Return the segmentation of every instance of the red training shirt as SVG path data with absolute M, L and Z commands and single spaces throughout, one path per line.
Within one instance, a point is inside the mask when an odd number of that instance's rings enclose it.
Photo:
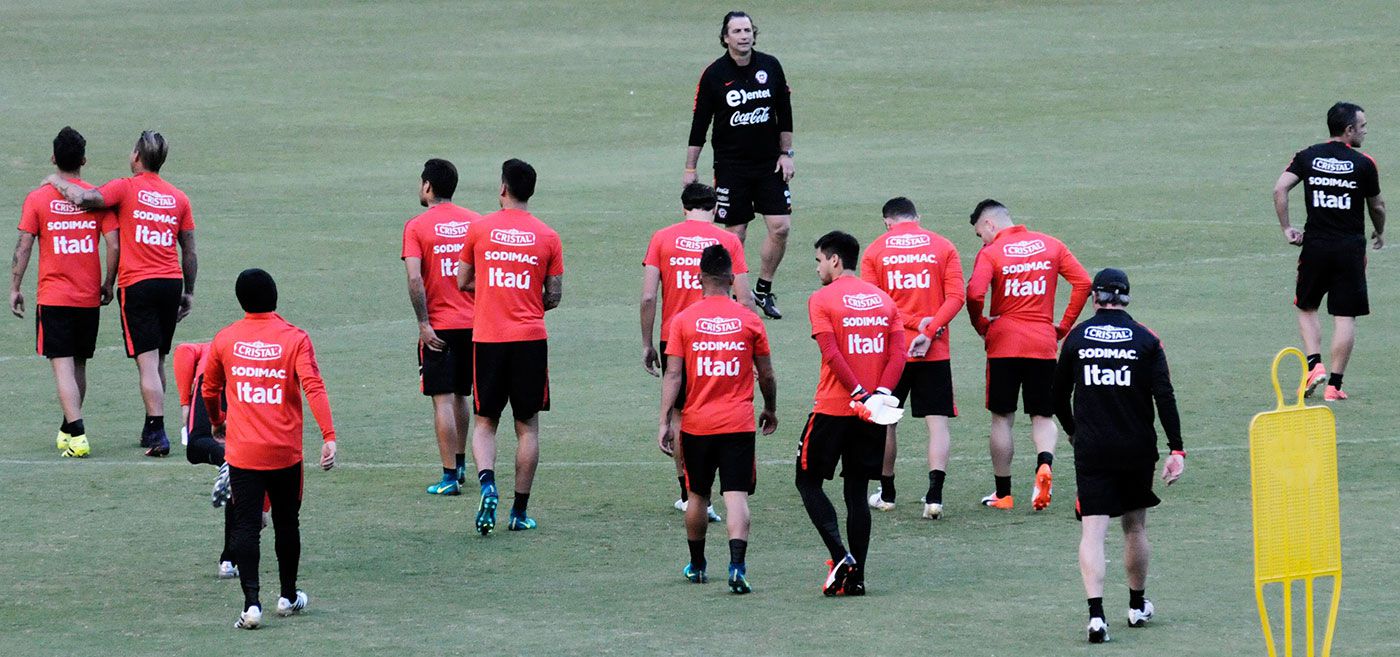
M 518 209 L 503 209 L 480 218 L 471 224 L 460 260 L 471 258 L 474 267 L 476 316 L 473 341 L 486 343 L 542 340 L 547 338 L 543 300 L 544 278 L 563 275 L 562 245 L 558 233 L 526 211 Z
M 68 202 L 56 188 L 46 184 L 30 192 L 24 200 L 18 230 L 35 235 L 39 253 L 38 262 L 37 304 L 49 306 L 100 307 L 100 290 L 103 276 L 97 244 L 102 235 L 117 229 L 116 219 L 109 210 L 85 211 Z M 84 189 L 92 189 L 92 185 L 78 178 L 71 178 L 72 182 Z
M 893 340 L 890 336 L 903 330 L 900 314 L 895 303 L 884 291 L 852 275 L 838 277 L 809 296 L 808 307 L 813 338 L 825 332 L 834 335 L 838 352 L 845 360 L 861 386 L 873 392 L 880 384 L 892 355 L 887 348 Z M 824 358 L 814 401 L 814 412 L 834 416 L 856 415 L 849 406 L 851 389 L 844 385 Z M 901 369 L 903 354 L 898 355 Z
M 755 431 L 754 394 L 755 381 L 754 357 L 770 355 L 770 347 L 763 323 L 755 314 L 727 296 L 708 296 L 689 306 L 674 317 L 667 338 L 666 355 L 683 358 L 685 375 L 685 403 L 681 413 L 681 429 L 689 435 L 709 435 Z
M 177 248 L 179 233 L 195 229 L 188 198 L 184 193 L 154 173 L 144 172 L 127 178 L 114 179 L 97 188 L 106 206 L 115 207 L 120 233 L 119 286 L 126 287 L 146 279 L 182 279 L 182 269 Z
M 182 343 L 176 346 L 173 353 L 173 367 L 176 384 L 179 395 L 179 405 L 183 407 L 191 404 L 193 393 L 192 387 L 194 382 L 206 369 L 210 347 L 210 343 Z
M 404 223 L 401 258 L 421 258 L 421 271 L 425 292 L 430 326 L 435 330 L 468 329 L 473 327 L 473 299 L 471 294 L 460 290 L 457 285 L 459 255 L 463 249 L 470 224 L 480 218 L 479 214 L 450 202 L 442 202 Z
M 671 319 L 679 312 L 702 298 L 699 263 L 701 252 L 709 246 L 721 243 L 732 258 L 734 275 L 748 273 L 742 244 L 734 234 L 711 222 L 696 220 L 686 220 L 656 231 L 651 238 L 643 265 L 659 268 L 661 277 L 661 336 L 668 341 Z
M 967 290 L 968 313 L 975 329 L 985 337 L 988 358 L 1011 358 L 1056 359 L 1058 337 L 1068 334 L 1087 301 L 1091 287 L 1091 278 L 1071 252 L 1057 239 L 1016 225 L 999 231 L 991 242 L 978 252 Z M 1073 287 L 1064 315 L 1057 328 L 1053 321 L 1058 276 L 1063 276 Z M 989 318 L 982 317 L 982 308 L 990 290 Z
M 274 313 L 247 313 L 244 318 L 221 330 L 212 340 L 201 394 L 213 426 L 225 421 L 220 399 L 223 394 L 227 401 L 226 461 L 234 467 L 257 470 L 271 470 L 289 467 L 302 461 L 302 412 L 301 395 L 304 391 L 325 442 L 336 440 L 331 410 L 309 335 Z
M 950 360 L 949 334 L 946 330 L 936 337 L 938 329 L 946 326 L 964 305 L 963 275 L 959 256 L 952 242 L 912 221 L 898 222 L 868 246 L 860 264 L 861 278 L 888 293 L 897 304 L 906 332 L 906 345 L 911 343 L 918 334 L 920 322 L 926 317 L 934 318 L 923 332 L 933 339 L 928 351 L 923 358 L 907 357 L 909 362 Z

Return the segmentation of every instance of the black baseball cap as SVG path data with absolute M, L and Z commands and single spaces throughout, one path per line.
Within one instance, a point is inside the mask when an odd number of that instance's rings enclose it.
M 1094 278 L 1092 284 L 1093 291 L 1107 291 L 1125 294 L 1129 293 L 1129 281 L 1126 273 L 1121 270 L 1114 268 L 1105 268 L 1097 273 Z

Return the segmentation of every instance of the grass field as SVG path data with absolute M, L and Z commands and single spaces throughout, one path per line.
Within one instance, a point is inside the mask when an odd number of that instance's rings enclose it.
M 87 135 L 90 181 L 120 176 L 139 129 L 161 129 L 173 146 L 164 174 L 194 202 L 201 269 L 195 309 L 175 338 L 202 341 L 239 315 L 231 284 L 240 269 L 261 265 L 279 278 L 282 313 L 316 341 L 341 436 L 341 467 L 307 474 L 302 584 L 313 600 L 308 615 L 237 635 L 238 584 L 214 579 L 221 516 L 207 506 L 213 468 L 144 459 L 135 445 L 141 414 L 133 367 L 122 358 L 115 306 L 105 312 L 86 414 L 95 455 L 81 463 L 60 459 L 51 444 L 59 414 L 47 364 L 33 355 L 33 319 L 0 321 L 0 653 L 16 655 L 287 654 L 706 654 L 1191 655 L 1264 654 L 1252 598 L 1246 427 L 1251 414 L 1274 406 L 1266 379 L 1270 357 L 1298 340 L 1290 303 L 1294 250 L 1280 239 L 1268 193 L 1287 156 L 1324 136 L 1323 111 L 1340 98 L 1371 109 L 1368 150 L 1383 167 L 1400 157 L 1394 77 L 1384 72 L 1400 53 L 1390 3 L 1243 2 L 803 2 L 756 8 L 760 48 L 781 57 L 794 89 L 797 159 L 793 246 L 776 282 L 788 319 L 769 323 L 779 380 L 780 432 L 762 441 L 750 561 L 756 594 L 734 598 L 720 583 L 694 588 L 679 577 L 686 555 L 671 466 L 654 448 L 656 381 L 641 371 L 635 321 L 640 262 L 649 232 L 674 220 L 691 97 L 700 69 L 716 55 L 720 6 L 624 2 L 238 3 L 72 2 L 0 3 L 0 214 L 17 220 L 22 197 L 48 173 L 49 140 L 66 123 Z M 978 243 L 964 217 L 986 195 L 1005 201 L 1019 220 L 1063 238 L 1090 270 L 1117 265 L 1133 276 L 1134 314 L 1166 339 L 1191 455 L 1185 477 L 1152 515 L 1154 627 L 1128 631 L 1118 538 L 1110 538 L 1108 597 L 1113 644 L 1083 646 L 1084 603 L 1077 568 L 1068 446 L 1062 446 L 1056 501 L 1046 513 L 997 513 L 975 507 L 991 485 L 979 346 L 963 315 L 953 322 L 954 375 L 963 414 L 956 422 L 945 521 L 917 520 L 924 429 L 906 420 L 899 465 L 901 507 L 876 518 L 867 599 L 824 599 L 817 591 L 824 553 L 791 485 L 791 455 L 815 385 L 817 357 L 801 307 L 817 284 L 808 244 L 838 226 L 866 241 L 880 233 L 879 205 L 894 194 L 913 197 L 928 224 L 952 237 L 969 265 Z M 437 476 L 428 402 L 416 393 L 415 328 L 397 255 L 402 223 L 418 211 L 415 193 L 423 159 L 449 157 L 463 174 L 456 200 L 477 210 L 493 210 L 499 161 L 521 156 L 540 170 L 533 210 L 562 233 L 568 265 L 563 306 L 550 314 L 554 410 L 543 418 L 542 463 L 531 505 L 542 529 L 481 539 L 469 531 L 476 496 L 431 500 L 421 490 Z M 1346 578 L 1335 655 L 1394 655 L 1400 642 L 1386 618 L 1398 605 L 1396 470 L 1398 265 L 1391 248 L 1370 259 L 1373 315 L 1363 321 L 1338 420 Z M 1015 493 L 1029 494 L 1032 453 L 1024 419 L 1018 429 Z M 711 563 L 724 563 L 722 529 L 711 532 Z M 269 539 L 262 560 L 265 590 L 275 580 Z M 507 430 L 501 483 L 511 482 Z

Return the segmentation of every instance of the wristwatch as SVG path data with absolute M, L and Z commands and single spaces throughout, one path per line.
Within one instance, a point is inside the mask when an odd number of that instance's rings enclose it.
M 795 158 L 795 149 L 788 149 L 780 152 L 780 156 L 785 155 L 791 158 Z

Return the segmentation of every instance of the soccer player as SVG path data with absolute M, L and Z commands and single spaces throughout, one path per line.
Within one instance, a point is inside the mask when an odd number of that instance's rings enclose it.
M 880 289 L 856 277 L 860 249 L 856 238 L 844 232 L 832 231 L 815 242 L 817 273 L 823 286 L 810 296 L 808 306 L 812 335 L 821 352 L 821 370 L 811 414 L 802 433 L 796 465 L 796 485 L 804 506 L 830 553 L 829 570 L 822 587 L 824 595 L 864 595 L 871 517 L 866 498 L 869 480 L 880 478 L 885 442 L 885 428 L 860 418 L 856 407 L 876 393 L 887 395 L 899 383 L 905 364 L 905 335 L 896 303 Z M 835 509 L 821 486 L 835 476 L 837 463 L 841 462 L 849 548 L 842 542 Z
M 503 162 L 499 198 L 501 209 L 470 224 L 458 271 L 458 289 L 475 293 L 476 313 L 474 333 L 474 397 L 476 416 L 472 447 L 481 493 L 475 527 L 484 537 L 494 529 L 499 496 L 495 481 L 496 437 L 501 415 L 509 402 L 515 422 L 517 441 L 514 498 L 507 529 L 514 531 L 535 529 L 538 523 L 527 515 L 529 496 L 538 462 L 539 442 L 539 411 L 549 410 L 548 355 L 545 312 L 558 306 L 562 298 L 564 266 L 561 241 L 556 231 L 528 212 L 528 202 L 535 192 L 536 169 L 519 159 Z
M 1344 372 L 1355 344 L 1355 318 L 1369 314 L 1366 269 L 1365 203 L 1372 221 L 1371 246 L 1374 251 L 1384 246 L 1385 204 L 1380 191 L 1377 166 L 1371 157 L 1359 149 L 1367 132 L 1366 114 L 1360 106 L 1342 101 L 1330 107 L 1326 117 L 1331 139 L 1298 151 L 1275 184 L 1273 192 L 1275 210 L 1287 242 L 1302 246 L 1298 261 L 1295 292 L 1295 303 L 1309 370 L 1305 396 L 1310 396 L 1326 381 L 1325 401 L 1347 400 L 1342 388 Z M 1318 310 L 1324 296 L 1334 321 L 1330 376 L 1321 359 L 1321 328 Z M 1289 191 L 1303 181 L 1306 215 L 1304 231 L 1293 228 L 1289 215 Z
M 1051 391 L 1058 340 L 1067 335 L 1088 300 L 1091 279 L 1072 253 L 1057 239 L 1014 224 L 1007 208 L 992 198 L 978 203 L 969 220 L 984 245 L 976 256 L 966 295 L 968 314 L 975 331 L 984 338 L 987 357 L 986 407 L 992 414 L 989 444 L 995 479 L 995 491 L 981 500 L 988 507 L 1009 510 L 1015 505 L 1011 492 L 1011 465 L 1014 452 L 1012 433 L 1018 390 L 1031 421 L 1032 439 L 1038 453 L 1031 502 L 1034 510 L 1043 510 L 1050 503 L 1053 483 L 1052 468 L 1057 435 Z M 1059 325 L 1052 323 L 1058 277 L 1064 277 L 1073 288 Z
M 700 253 L 709 246 L 721 243 L 729 252 L 733 265 L 737 295 L 743 304 L 757 311 L 748 290 L 747 273 L 742 244 L 736 236 L 713 224 L 717 199 L 713 188 L 698 182 L 686 185 L 681 196 L 684 220 L 653 233 L 644 261 L 644 274 L 640 305 L 641 332 L 643 345 L 643 367 L 654 377 L 666 372 L 667 360 L 659 355 L 653 335 L 656 322 L 656 300 L 659 292 L 662 298 L 660 354 L 665 354 L 672 317 L 703 297 L 700 272 Z M 679 453 L 667 452 L 675 461 L 681 493 L 674 506 L 681 511 L 685 512 L 689 494 L 685 487 L 684 472 Z M 679 403 L 684 401 L 683 393 L 678 399 L 677 407 L 671 411 L 670 426 L 679 429 Z M 722 519 L 711 507 L 706 510 L 711 522 L 718 522 Z
M 914 203 L 903 196 L 886 201 L 881 211 L 887 231 L 866 249 L 859 271 L 862 279 L 884 290 L 895 302 L 902 318 L 908 350 L 903 375 L 892 393 L 903 405 L 908 398 L 914 416 L 925 418 L 928 431 L 928 489 L 924 496 L 922 518 L 939 519 L 943 513 L 942 492 L 950 451 L 949 418 L 957 416 L 951 375 L 948 324 L 963 306 L 965 296 L 960 258 L 950 240 L 922 226 Z M 897 453 L 896 424 L 888 428 L 880 487 L 869 499 L 870 507 L 885 511 L 894 510 L 896 496 L 894 467 Z
M 26 196 L 18 228 L 19 234 L 12 262 L 10 309 L 15 316 L 23 317 L 26 303 L 20 288 L 35 243 L 39 244 L 38 280 L 36 298 L 36 346 L 38 354 L 50 359 L 63 416 L 55 444 L 64 457 L 84 457 L 91 453 L 81 410 L 86 390 L 86 363 L 94 354 L 99 321 L 99 307 L 112 301 L 112 286 L 116 277 L 116 220 L 109 211 L 79 209 L 64 199 L 54 186 L 44 184 Z M 85 190 L 93 187 L 80 178 L 80 169 L 85 163 L 85 138 L 71 127 L 64 127 L 54 139 L 51 161 L 57 169 L 56 175 Z M 97 247 L 100 238 L 106 245 L 107 266 L 105 279 Z
M 756 375 L 764 404 L 757 425 L 765 436 L 776 431 L 776 384 L 766 331 L 755 312 L 729 298 L 734 280 L 732 255 L 727 245 L 711 244 L 701 252 L 700 277 L 704 297 L 672 318 L 665 354 L 668 362 L 663 387 L 658 438 L 662 452 L 670 451 L 678 429 L 671 411 L 681 405 L 679 439 L 684 481 L 689 493 L 685 524 L 691 559 L 682 572 L 690 582 L 706 583 L 705 535 L 707 527 L 707 512 L 717 470 L 729 517 L 728 525 L 730 557 L 728 581 L 732 593 L 745 594 L 752 590 L 745 573 L 750 520 L 748 498 L 756 489 L 754 383 Z
M 419 325 L 418 358 L 422 393 L 432 398 L 435 430 L 442 468 L 441 480 L 427 487 L 427 494 L 458 496 L 465 479 L 465 450 L 471 420 L 465 397 L 471 394 L 473 297 L 457 288 L 458 257 L 462 250 L 470 224 L 480 218 L 478 214 L 451 201 L 458 182 L 458 174 L 453 163 L 442 159 L 429 159 L 424 165 L 420 180 L 419 201 L 429 209 L 405 223 L 401 256 L 406 266 L 408 295 Z
M 182 441 L 186 446 L 187 460 L 192 464 L 211 464 L 219 469 L 211 496 L 213 507 L 225 507 L 224 541 L 218 564 L 218 575 L 221 580 L 239 577 L 233 549 L 234 506 L 228 503 L 231 496 L 228 465 L 225 460 L 225 447 L 223 442 L 214 436 L 208 413 L 203 403 L 192 403 L 201 396 L 204 374 L 208 361 L 209 343 L 184 343 L 174 346 L 172 364 L 179 400 L 182 423 Z M 220 402 L 226 409 L 226 403 Z
M 1154 400 L 1171 451 L 1160 474 L 1168 486 L 1182 476 L 1185 460 L 1179 417 L 1164 350 L 1158 336 L 1124 311 L 1130 300 L 1128 276 L 1118 269 L 1103 269 L 1093 278 L 1094 316 L 1071 330 L 1060 351 L 1053 389 L 1055 411 L 1073 446 L 1078 490 L 1077 507 L 1083 518 L 1079 562 L 1089 608 L 1088 641 L 1099 644 L 1109 639 L 1103 608 L 1104 544 L 1110 519 L 1120 517 L 1125 540 L 1123 561 L 1129 585 L 1128 626 L 1140 627 L 1153 617 L 1154 607 L 1145 595 L 1150 549 L 1146 532 L 1146 510 L 1161 503 L 1152 490 L 1152 478 L 1158 456 L 1153 407 Z
M 46 178 L 72 204 L 84 209 L 116 208 L 120 237 L 118 279 L 123 331 L 127 355 L 136 361 L 146 416 L 139 441 L 147 456 L 160 457 L 169 454 L 169 443 L 164 427 L 165 356 L 170 352 L 175 325 L 189 314 L 193 303 L 197 266 L 193 221 L 188 196 L 158 175 L 168 155 L 168 143 L 159 132 L 142 131 L 129 160 L 132 177 L 112 180 L 92 190 L 56 174 Z
M 234 552 L 244 596 L 244 609 L 234 627 L 257 630 L 262 620 L 259 584 L 261 505 L 249 501 L 269 499 L 281 588 L 276 610 L 279 616 L 293 615 L 307 608 L 308 596 L 296 587 L 300 550 L 299 513 L 303 488 L 302 411 L 301 395 L 305 396 L 323 436 L 320 465 L 325 471 L 334 467 L 337 445 L 330 406 L 309 335 L 277 314 L 277 288 L 271 276 L 261 269 L 248 269 L 239 274 L 234 290 L 246 316 L 218 332 L 211 343 L 201 393 L 214 435 L 225 435 L 225 451 L 234 503 Z
M 724 16 L 719 39 L 726 52 L 705 69 L 697 86 L 682 184 L 696 182 L 699 157 L 708 132 L 713 124 L 714 177 L 718 200 L 717 220 L 744 241 L 748 224 L 757 213 L 764 216 L 768 235 L 761 248 L 761 266 L 754 292 L 756 303 L 769 318 L 782 318 L 771 285 L 785 252 L 791 221 L 791 195 L 788 185 L 794 174 L 793 123 L 789 86 L 780 62 L 771 55 L 754 50 L 757 32 L 751 18 L 743 12 L 731 11 Z

